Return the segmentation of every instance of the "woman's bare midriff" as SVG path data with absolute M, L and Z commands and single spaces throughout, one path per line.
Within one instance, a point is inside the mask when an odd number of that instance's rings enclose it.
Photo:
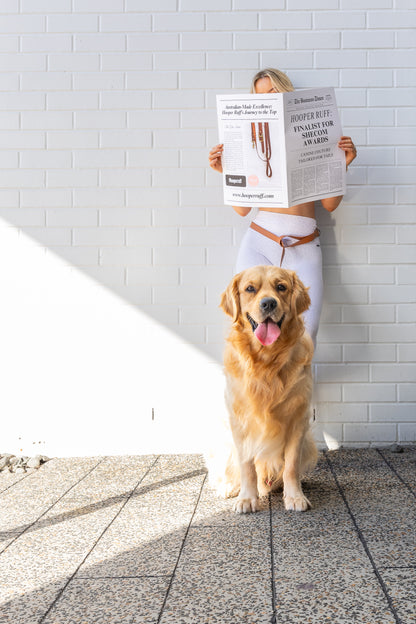
M 259 211 L 275 212 L 276 213 L 287 214 L 306 217 L 315 218 L 315 202 L 308 202 L 301 204 L 287 208 L 282 208 L 260 207 Z

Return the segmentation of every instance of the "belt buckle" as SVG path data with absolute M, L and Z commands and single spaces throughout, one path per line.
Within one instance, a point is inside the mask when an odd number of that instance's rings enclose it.
M 284 247 L 290 247 L 292 244 L 292 238 L 289 236 L 285 236 L 281 238 L 281 246 Z

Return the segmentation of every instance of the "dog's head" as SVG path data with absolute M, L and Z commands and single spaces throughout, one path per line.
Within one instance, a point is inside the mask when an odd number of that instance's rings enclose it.
M 234 325 L 252 334 L 263 346 L 269 346 L 275 343 L 281 334 L 286 335 L 291 334 L 303 324 L 300 316 L 309 306 L 311 302 L 306 288 L 294 272 L 272 266 L 258 266 L 246 270 L 236 275 L 222 295 L 221 306 L 225 313 L 232 317 Z

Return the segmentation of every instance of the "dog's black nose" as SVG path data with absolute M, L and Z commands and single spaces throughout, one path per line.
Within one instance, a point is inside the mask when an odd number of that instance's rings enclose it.
M 274 311 L 277 305 L 277 301 L 273 298 L 271 297 L 264 297 L 260 302 L 260 308 L 262 312 L 266 313 L 270 313 Z

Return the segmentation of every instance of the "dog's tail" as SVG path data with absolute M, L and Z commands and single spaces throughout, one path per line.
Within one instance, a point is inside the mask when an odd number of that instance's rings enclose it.
M 235 447 L 231 444 L 226 444 L 225 440 L 221 440 L 221 445 L 204 454 L 205 463 L 208 470 L 208 476 L 209 484 L 216 490 L 217 494 L 223 498 L 228 498 L 237 496 L 240 490 L 240 476 L 237 466 L 238 466 L 235 455 Z

